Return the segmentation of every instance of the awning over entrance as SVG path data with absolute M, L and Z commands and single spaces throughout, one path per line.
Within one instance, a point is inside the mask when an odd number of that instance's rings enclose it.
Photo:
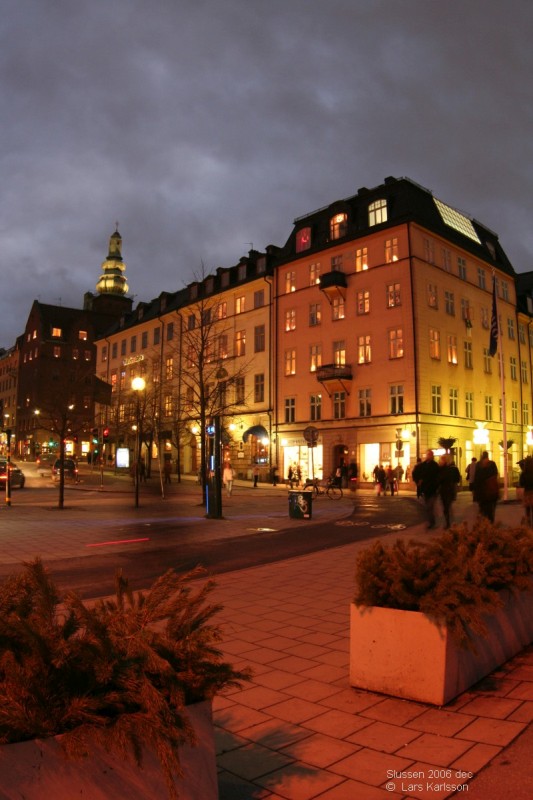
M 257 425 L 251 427 L 244 432 L 242 438 L 243 442 L 247 442 L 247 441 L 250 436 L 254 436 L 258 438 L 268 438 L 268 431 L 261 425 Z

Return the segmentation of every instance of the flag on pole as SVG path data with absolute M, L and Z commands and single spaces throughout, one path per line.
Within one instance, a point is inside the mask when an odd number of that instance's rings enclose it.
M 497 312 L 496 289 L 496 279 L 493 274 L 493 286 L 492 311 L 490 333 L 489 352 L 490 356 L 494 356 L 496 354 L 498 345 L 498 319 Z

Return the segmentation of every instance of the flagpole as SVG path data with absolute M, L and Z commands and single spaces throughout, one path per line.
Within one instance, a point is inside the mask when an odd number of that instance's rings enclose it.
M 496 344 L 498 345 L 501 391 L 502 417 L 503 450 L 504 462 L 503 479 L 504 477 L 503 497 L 504 501 L 508 501 L 509 496 L 508 489 L 508 460 L 507 437 L 506 404 L 506 394 L 504 368 L 503 348 L 499 315 L 497 311 L 495 270 L 493 270 L 493 301 L 491 325 L 491 338 L 490 347 L 491 355 L 494 355 L 494 327 L 496 327 Z

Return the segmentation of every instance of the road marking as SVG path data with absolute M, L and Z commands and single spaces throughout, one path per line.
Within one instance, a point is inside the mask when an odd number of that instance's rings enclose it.
M 136 543 L 141 542 L 150 541 L 150 537 L 144 537 L 146 538 L 141 538 L 122 540 L 109 541 L 97 543 L 86 544 L 85 547 L 101 547 L 105 546 L 122 544 L 127 543 Z

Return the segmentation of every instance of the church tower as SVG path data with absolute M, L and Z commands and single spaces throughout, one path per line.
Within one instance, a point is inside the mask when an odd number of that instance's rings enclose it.
M 122 242 L 117 223 L 117 228 L 110 238 L 109 243 L 109 251 L 107 257 L 102 264 L 102 273 L 95 288 L 99 294 L 126 295 L 129 289 L 125 274 L 126 265 L 123 260 L 121 250 Z

